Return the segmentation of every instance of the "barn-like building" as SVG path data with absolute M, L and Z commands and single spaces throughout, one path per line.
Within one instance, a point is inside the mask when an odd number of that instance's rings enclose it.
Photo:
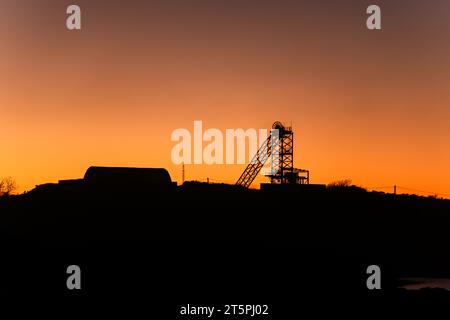
M 145 168 L 123 167 L 108 167 L 92 166 L 87 169 L 83 179 L 61 180 L 57 184 L 51 183 L 36 186 L 35 191 L 76 191 L 88 190 L 98 192 L 129 193 L 140 193 L 160 191 L 166 191 L 176 186 L 176 182 L 172 182 L 169 172 L 163 168 Z
M 123 167 L 100 167 L 94 166 L 87 169 L 83 179 L 86 186 L 102 190 L 133 191 L 159 190 L 163 189 L 167 189 L 173 186 L 170 175 L 166 169 L 162 168 L 145 168 Z

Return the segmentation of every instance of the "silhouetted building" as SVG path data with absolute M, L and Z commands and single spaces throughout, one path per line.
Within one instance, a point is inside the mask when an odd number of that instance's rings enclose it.
M 260 189 L 264 191 L 297 191 L 316 192 L 320 192 L 325 190 L 327 185 L 323 184 L 311 184 L 289 183 L 282 184 L 270 183 L 261 183 L 260 185 Z
M 119 167 L 90 167 L 86 172 L 84 178 L 84 183 L 90 188 L 108 191 L 137 192 L 152 191 L 171 188 L 173 185 L 171 178 L 167 170 L 162 168 L 141 168 Z
M 86 191 L 124 193 L 140 193 L 160 191 L 166 191 L 176 186 L 176 182 L 172 182 L 170 175 L 166 169 L 160 168 L 141 168 L 119 167 L 96 167 L 94 166 L 87 169 L 83 179 L 79 179 L 59 180 L 58 184 L 54 183 L 49 183 L 35 186 L 34 192 L 63 192 Z

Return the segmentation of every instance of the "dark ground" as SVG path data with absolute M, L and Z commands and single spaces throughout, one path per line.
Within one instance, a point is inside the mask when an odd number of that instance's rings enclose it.
M 320 191 L 272 191 L 244 190 L 231 186 L 187 183 L 172 190 L 130 195 L 123 192 L 107 193 L 81 188 L 71 190 L 55 187 L 0 200 L 0 223 L 2 256 L 1 273 L 4 277 L 0 286 L 1 294 L 8 297 L 58 299 L 67 304 L 107 301 L 109 312 L 131 303 L 130 311 L 142 308 L 149 315 L 157 315 L 159 319 L 198 319 L 203 317 L 183 317 L 178 314 L 180 306 L 188 304 L 215 306 L 230 304 L 269 304 L 271 316 L 263 319 L 303 318 L 308 310 L 318 316 L 351 312 L 364 320 L 371 313 L 405 315 L 450 308 L 450 295 L 448 291 L 436 289 L 413 291 L 398 288 L 399 278 L 414 277 L 450 278 L 450 201 L 419 197 L 369 193 L 357 188 L 339 188 Z M 69 291 L 66 287 L 66 267 L 72 264 L 80 265 L 82 272 L 82 291 Z M 366 267 L 372 264 L 380 265 L 382 274 L 382 290 L 369 291 L 366 286 Z

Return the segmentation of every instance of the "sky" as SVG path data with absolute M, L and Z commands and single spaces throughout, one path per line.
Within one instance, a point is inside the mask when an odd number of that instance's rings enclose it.
M 294 166 L 311 170 L 311 183 L 326 183 L 349 178 L 356 184 L 367 187 L 396 185 L 450 196 L 450 29 L 449 1 L 444 0 L 423 1 L 411 0 L 384 1 L 286 0 L 156 0 L 152 1 L 76 0 L 20 0 L 12 1 L 0 0 L 0 176 L 14 176 L 22 192 L 39 184 L 83 176 L 90 165 L 154 167 L 166 167 L 175 181 L 181 181 L 181 167 L 171 162 L 171 151 L 176 143 L 171 141 L 171 133 L 178 128 L 193 130 L 193 120 L 202 120 L 204 129 L 269 128 L 277 120 L 292 124 L 295 137 Z M 235 183 L 246 165 L 186 165 L 186 179 L 219 181 Z M 80 5 L 82 13 L 82 31 L 66 30 L 66 7 L 71 4 Z M 382 30 L 368 30 L 366 8 L 375 2 L 382 10 Z M 255 184 L 266 181 L 264 177 L 258 177 Z

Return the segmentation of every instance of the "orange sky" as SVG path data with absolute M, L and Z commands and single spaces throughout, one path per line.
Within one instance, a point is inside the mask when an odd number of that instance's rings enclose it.
M 370 4 L 363 1 L 255 1 L 219 0 L 151 1 L 75 1 L 82 9 L 82 30 L 73 32 L 65 29 L 65 8 L 74 1 L 0 1 L 0 176 L 15 176 L 21 191 L 31 189 L 37 184 L 82 176 L 89 165 L 166 167 L 174 180 L 181 180 L 181 167 L 171 164 L 170 151 L 175 144 L 169 140 L 172 130 L 179 128 L 192 129 L 194 120 L 202 120 L 204 128 L 269 128 L 275 120 L 292 122 L 295 134 L 295 166 L 311 170 L 312 183 L 324 183 L 349 177 L 354 183 L 368 187 L 396 185 L 450 195 L 450 34 L 449 3 L 435 0 L 432 5 L 424 1 L 377 1 L 382 9 L 383 31 L 368 31 L 365 27 L 365 8 Z M 185 178 L 235 182 L 244 168 L 244 165 L 188 165 Z

